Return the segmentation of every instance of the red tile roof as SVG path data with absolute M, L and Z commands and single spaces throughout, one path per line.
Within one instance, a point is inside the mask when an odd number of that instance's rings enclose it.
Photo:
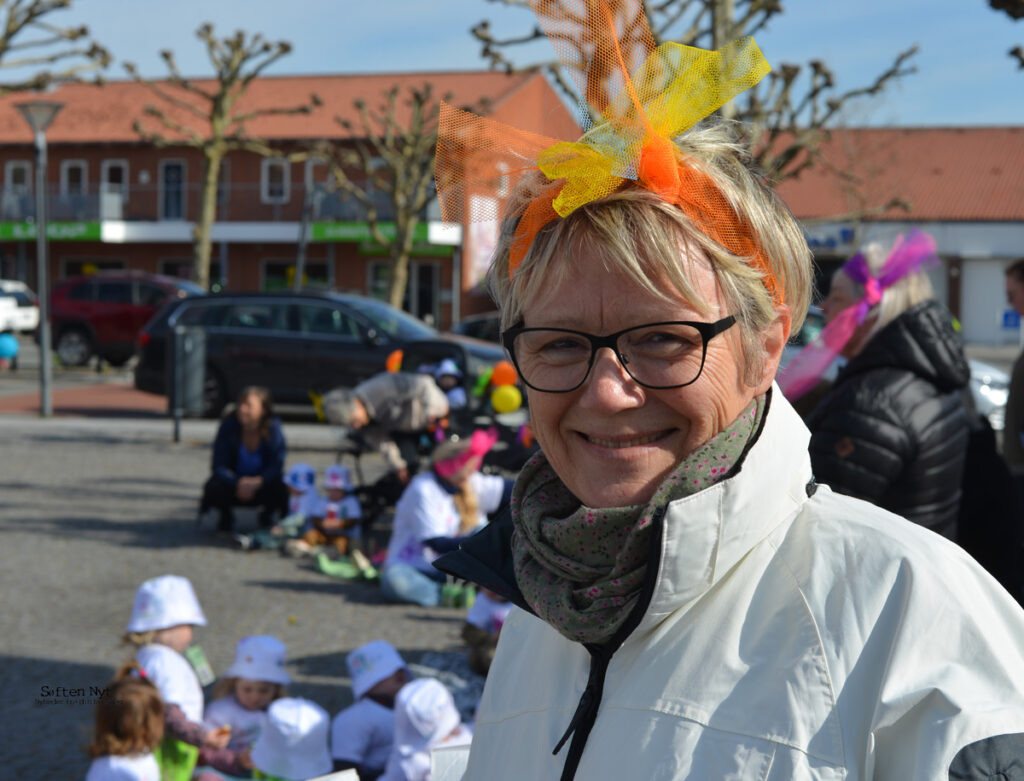
M 873 220 L 952 221 L 1024 221 L 1024 127 L 976 127 L 968 128 L 882 128 L 834 130 L 821 149 L 828 166 L 819 165 L 802 173 L 798 179 L 785 181 L 777 188 L 798 219 L 828 219 L 876 209 L 896 199 L 906 203 L 910 210 L 892 209 L 865 217 Z M 851 174 L 855 179 L 848 183 L 830 169 Z
M 348 133 L 335 120 L 336 115 L 351 120 L 356 131 L 361 127 L 353 102 L 361 98 L 372 110 L 379 104 L 385 91 L 397 85 L 401 88 L 399 122 L 407 113 L 402 98 L 407 87 L 431 83 L 435 97 L 451 96 L 451 102 L 461 106 L 471 106 L 486 98 L 495 114 L 500 114 L 501 103 L 518 89 L 536 79 L 544 79 L 539 73 L 523 73 L 510 76 L 500 73 L 483 71 L 438 73 L 264 77 L 255 80 L 238 104 L 239 113 L 258 108 L 289 107 L 304 104 L 314 92 L 324 104 L 309 115 L 259 117 L 245 125 L 249 137 L 277 141 L 348 137 Z M 49 143 L 119 143 L 140 141 L 132 126 L 148 104 L 164 108 L 171 117 L 190 127 L 199 127 L 189 111 L 170 107 L 146 87 L 132 81 L 112 81 L 101 87 L 84 84 L 64 86 L 40 99 L 62 102 L 66 105 L 46 133 Z M 0 143 L 32 143 L 31 132 L 13 104 L 34 99 L 23 93 L 0 98 Z M 146 118 L 143 126 L 157 130 L 161 125 L 156 119 Z M 197 79 L 194 84 L 209 89 L 214 85 L 213 81 Z M 180 90 L 172 90 L 174 95 L 182 95 L 195 103 L 194 97 Z M 559 101 L 552 90 L 548 88 L 554 102 Z

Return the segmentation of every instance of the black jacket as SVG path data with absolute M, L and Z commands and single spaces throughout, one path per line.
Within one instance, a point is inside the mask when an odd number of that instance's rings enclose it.
M 912 307 L 879 331 L 839 374 L 831 390 L 806 420 L 812 432 L 810 451 L 816 479 L 839 492 L 864 499 L 955 540 L 969 425 L 963 395 L 969 379 L 969 369 L 959 336 L 953 331 L 950 316 L 934 299 Z

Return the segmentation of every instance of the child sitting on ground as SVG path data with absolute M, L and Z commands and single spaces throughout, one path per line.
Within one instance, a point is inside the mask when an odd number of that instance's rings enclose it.
M 161 781 L 160 768 L 153 752 L 162 740 L 164 729 L 163 703 L 157 689 L 151 681 L 131 675 L 132 666 L 126 666 L 103 693 L 96 706 L 94 737 L 89 747 L 89 754 L 93 757 L 85 781 Z
M 266 723 L 252 751 L 255 778 L 273 781 L 303 781 L 331 772 L 331 761 L 327 741 L 329 717 L 326 711 L 314 702 L 300 698 L 283 698 L 272 702 L 268 710 Z
M 309 520 L 317 510 L 321 498 L 315 488 L 316 476 L 316 469 L 308 463 L 296 463 L 290 468 L 283 481 L 289 492 L 289 501 L 286 516 L 269 530 L 261 529 L 248 534 L 236 534 L 235 539 L 243 550 L 267 549 L 279 549 L 290 539 L 299 537 Z
M 468 726 L 461 723 L 461 718 L 450 692 L 440 681 L 428 677 L 408 683 L 397 695 L 395 710 L 395 741 L 382 781 L 430 781 L 430 751 L 436 747 L 464 745 L 471 743 L 472 733 Z
M 477 592 L 475 599 L 466 616 L 466 620 L 462 628 L 462 638 L 470 647 L 468 658 L 469 668 L 480 675 L 486 676 L 493 659 L 501 628 L 513 605 L 510 601 L 488 589 L 480 588 Z
M 351 652 L 345 659 L 351 681 L 354 703 L 336 715 L 331 723 L 331 750 L 335 770 L 355 769 L 361 781 L 373 781 L 383 772 L 393 745 L 395 698 L 399 691 L 410 679 L 409 673 L 401 656 L 390 644 L 382 640 L 375 640 Z
M 288 545 L 289 552 L 303 554 L 313 552 L 317 546 L 333 546 L 338 555 L 346 555 L 352 547 L 359 546 L 361 539 L 360 523 L 362 512 L 358 499 L 350 493 L 354 489 L 347 467 L 335 463 L 326 469 L 323 484 L 326 496 L 321 498 L 316 508 L 312 512 L 306 530 L 299 539 Z
M 273 636 L 259 635 L 242 638 L 237 644 L 234 662 L 225 672 L 214 691 L 215 700 L 206 707 L 204 722 L 211 730 L 227 724 L 231 729 L 231 738 L 227 748 L 240 752 L 251 749 L 266 721 L 268 708 L 272 702 L 285 696 L 285 688 L 291 679 L 285 670 L 285 645 Z
M 184 654 L 193 639 L 193 626 L 206 626 L 206 620 L 190 583 L 184 576 L 164 575 L 140 584 L 135 596 L 131 618 L 126 628 L 125 642 L 135 646 L 135 661 L 143 676 L 157 686 L 164 703 L 164 737 L 156 753 L 162 775 L 168 778 L 189 778 L 197 764 L 209 765 L 232 775 L 243 775 L 250 767 L 247 756 L 226 750 L 230 737 L 230 728 L 209 729 L 202 724 L 204 700 L 201 683 L 193 666 Z

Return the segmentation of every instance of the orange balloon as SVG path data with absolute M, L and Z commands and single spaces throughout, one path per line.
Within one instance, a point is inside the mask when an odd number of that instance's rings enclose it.
M 399 349 L 394 351 L 388 355 L 385 366 L 387 371 L 393 373 L 400 372 L 403 358 L 403 351 Z
M 517 374 L 514 366 L 509 361 L 503 360 L 494 365 L 490 380 L 492 385 L 497 386 L 514 385 L 517 380 Z

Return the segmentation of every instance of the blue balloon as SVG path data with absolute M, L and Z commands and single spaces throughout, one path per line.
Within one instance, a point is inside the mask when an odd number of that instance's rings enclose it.
M 0 359 L 10 359 L 16 357 L 19 351 L 19 345 L 16 337 L 9 333 L 0 333 Z

